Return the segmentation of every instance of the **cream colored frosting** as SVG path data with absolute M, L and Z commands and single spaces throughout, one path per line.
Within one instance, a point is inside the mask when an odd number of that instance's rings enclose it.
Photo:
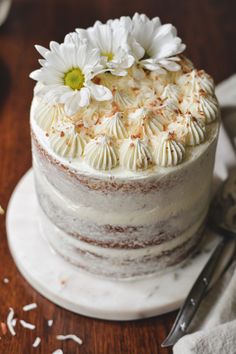
M 195 117 L 200 118 L 207 124 L 211 123 L 212 122 L 219 117 L 219 106 L 217 100 L 214 96 L 210 96 L 204 93 L 201 93 L 198 97 L 194 96 L 194 98 L 193 99 L 187 98 L 182 102 L 181 107 L 182 111 L 186 113 L 188 112 L 190 113 Z
M 122 113 L 120 112 L 118 112 L 113 115 L 114 116 L 104 118 L 100 126 L 98 126 L 98 130 L 99 130 L 104 133 L 111 137 L 115 137 L 117 139 L 123 139 L 127 137 L 127 131 L 124 125 L 122 118 Z
M 168 84 L 164 89 L 161 95 L 161 99 L 163 100 L 170 99 L 177 103 L 179 102 L 180 92 L 180 87 L 175 84 Z
M 82 156 L 85 144 L 85 142 L 83 138 L 75 131 L 71 132 L 57 132 L 51 135 L 50 138 L 50 145 L 54 152 L 60 156 L 62 157 L 69 158 L 74 158 Z
M 59 119 L 60 121 L 64 114 L 63 109 L 61 106 L 57 105 L 48 105 L 50 104 L 42 102 L 36 106 L 35 111 L 35 119 L 40 128 L 46 132 L 49 132 L 54 125 L 54 123 L 55 125 Z
M 180 61 L 182 69 L 174 73 L 168 72 L 162 74 L 146 71 L 135 65 L 129 69 L 127 75 L 121 77 L 106 73 L 101 74 L 96 77 L 97 81 L 111 90 L 113 94 L 113 99 L 101 102 L 91 100 L 89 106 L 82 109 L 72 117 L 65 117 L 62 106 L 51 106 L 38 99 L 36 89 L 33 118 L 42 131 L 47 134 L 50 145 L 54 153 L 67 159 L 79 159 L 95 170 L 108 171 L 119 166 L 123 169 L 131 171 L 144 171 L 155 165 L 166 167 L 175 166 L 184 160 L 185 152 L 191 146 L 202 144 L 206 138 L 204 125 L 212 122 L 219 117 L 218 103 L 214 95 L 214 84 L 212 78 L 202 70 L 195 70 L 183 57 Z M 68 124 L 72 125 L 73 129 L 68 130 Z
M 214 94 L 214 90 L 215 88 L 213 79 L 203 70 L 197 70 L 195 69 L 184 75 L 179 77 L 178 82 L 178 83 L 182 88 L 182 90 L 185 95 L 189 95 L 192 91 L 194 93 L 198 93 L 202 90 L 210 95 Z
M 164 125 L 164 120 L 160 113 L 159 114 L 150 109 L 142 107 L 143 108 L 139 108 L 134 112 L 129 114 L 128 118 L 131 125 L 135 127 L 138 131 L 142 130 L 143 135 L 152 136 L 152 135 L 156 135 L 160 132 L 163 131 Z
M 159 140 L 157 141 L 156 148 L 154 154 L 154 155 L 157 165 L 164 167 L 173 166 L 175 166 L 182 162 L 184 158 L 185 153 L 185 149 L 183 145 L 179 142 L 175 141 L 171 133 L 165 132 L 164 132 L 159 135 Z
M 116 150 L 113 145 L 112 140 L 105 136 L 98 136 L 98 137 L 92 140 L 86 145 L 84 154 L 86 162 L 87 162 L 89 166 L 97 170 L 110 170 L 117 165 L 117 155 Z
M 129 170 L 133 171 L 140 170 L 144 170 L 148 168 L 153 162 L 151 154 L 148 147 L 147 143 L 138 138 L 136 139 L 129 139 L 124 141 L 121 147 L 120 156 L 120 162 L 123 167 Z
M 205 128 L 204 122 L 202 122 L 202 120 L 194 118 L 191 114 L 187 113 L 188 114 L 179 115 L 177 118 L 176 122 L 172 123 L 168 126 L 168 128 L 176 137 L 178 141 L 185 145 L 189 146 L 193 146 L 198 145 L 204 142 L 205 138 L 206 129 Z

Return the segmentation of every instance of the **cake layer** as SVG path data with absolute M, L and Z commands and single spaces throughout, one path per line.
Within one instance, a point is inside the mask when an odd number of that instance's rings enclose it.
M 174 266 L 187 258 L 197 247 L 201 238 L 204 222 L 206 215 L 206 210 L 201 216 L 197 222 L 176 239 L 164 242 L 160 245 L 154 246 L 148 246 L 138 249 L 114 249 L 97 246 L 91 244 L 72 237 L 57 227 L 49 219 L 40 207 L 39 213 L 40 219 L 40 226 L 43 234 L 48 240 L 53 249 L 68 261 L 85 270 L 103 277 L 110 277 L 114 279 L 132 278 L 160 272 Z
M 37 130 L 32 125 L 33 158 L 36 189 L 41 210 L 40 217 L 43 231 L 53 248 L 65 258 L 74 264 L 89 271 L 105 276 L 120 278 L 125 277 L 133 277 L 160 271 L 176 264 L 185 258 L 194 248 L 200 239 L 200 232 L 207 213 L 210 197 L 213 165 L 218 129 L 218 123 L 213 123 L 208 133 L 209 139 L 199 147 L 199 151 L 195 148 L 195 154 L 189 156 L 188 160 L 180 166 L 174 168 L 160 169 L 137 178 L 123 178 L 106 174 L 93 176 L 82 172 L 69 164 L 62 161 L 50 152 Z

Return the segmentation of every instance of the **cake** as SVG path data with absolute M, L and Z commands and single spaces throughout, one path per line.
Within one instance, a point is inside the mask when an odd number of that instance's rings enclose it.
M 66 36 L 63 43 L 51 42 L 48 50 L 40 45 L 35 47 L 43 58 L 38 61 L 42 67 L 29 75 L 36 81 L 31 109 L 31 125 L 33 165 L 39 208 L 39 221 L 42 232 L 54 250 L 66 260 L 81 269 L 93 274 L 114 279 L 136 278 L 170 270 L 188 258 L 198 246 L 208 211 L 216 146 L 219 127 L 219 106 L 215 96 L 213 79 L 203 70 L 198 70 L 184 55 L 185 46 L 177 35 L 176 28 L 169 24 L 162 25 L 158 16 L 152 19 L 136 13 L 133 18 L 123 17 L 103 23 L 97 22 L 88 29 L 77 29 Z

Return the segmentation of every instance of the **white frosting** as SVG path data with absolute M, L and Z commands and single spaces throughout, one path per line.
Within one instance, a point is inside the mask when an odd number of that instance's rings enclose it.
M 126 169 L 133 171 L 137 171 L 137 170 L 141 169 L 145 170 L 146 169 L 153 163 L 152 156 L 146 143 L 140 139 L 138 138 L 136 139 L 129 139 L 126 141 L 124 141 L 121 147 L 120 156 L 120 162 L 122 166 Z
M 186 113 L 188 114 L 180 115 L 178 116 L 176 122 L 172 123 L 168 126 L 168 130 L 176 136 L 178 141 L 185 145 L 190 146 L 195 146 L 200 144 L 204 142 L 206 130 L 203 122 L 202 121 L 195 118 L 190 114 Z
M 97 127 L 101 130 L 100 131 L 111 137 L 115 137 L 117 139 L 123 139 L 127 138 L 127 131 L 122 120 L 122 113 L 120 112 L 118 112 L 113 115 L 114 116 L 104 118 L 100 127 Z
M 122 90 L 115 90 L 114 95 L 114 101 L 118 106 L 121 110 L 123 110 L 128 107 L 130 108 L 131 107 L 135 106 L 136 102 L 136 97 L 126 90 L 124 89 L 120 89 Z
M 58 119 L 60 119 L 64 116 L 64 112 L 62 107 L 59 105 L 51 105 L 47 103 L 42 100 L 40 100 L 38 104 L 35 108 L 35 118 L 37 122 L 37 123 L 40 127 L 42 129 L 46 132 L 49 132 Z
M 205 119 L 206 123 L 210 123 L 212 122 L 218 117 L 219 113 L 219 106 L 217 101 L 215 97 L 202 95 L 200 96 L 199 105 L 199 109 L 201 116 L 202 114 L 203 119 Z
M 67 158 L 74 158 L 82 156 L 85 144 L 85 141 L 82 136 L 75 131 L 64 131 L 62 132 L 56 132 L 51 135 L 49 141 L 50 141 L 50 145 L 54 152 L 60 156 Z
M 189 146 L 195 146 L 202 143 L 205 138 L 204 129 L 200 122 L 211 124 L 219 115 L 218 103 L 213 93 L 214 87 L 212 79 L 203 71 L 198 71 L 187 65 L 190 71 L 186 73 L 182 70 L 172 73 L 159 74 L 155 72 L 150 73 L 136 66 L 129 69 L 127 75 L 121 77 L 106 73 L 101 74 L 96 76 L 97 83 L 107 85 L 113 94 L 112 100 L 100 102 L 91 99 L 90 104 L 71 117 L 65 117 L 61 105 L 57 111 L 54 107 L 44 107 L 38 99 L 36 89 L 32 118 L 49 137 L 50 146 L 56 154 L 62 156 L 76 166 L 80 165 L 83 170 L 91 168 L 95 171 L 109 171 L 119 166 L 119 172 L 132 171 L 140 174 L 155 165 L 165 167 L 175 166 L 183 161 L 184 153 L 182 144 L 189 153 Z M 188 127 L 186 122 L 179 123 L 177 116 L 190 113 L 200 121 L 198 122 L 191 119 Z M 74 130 L 80 135 L 66 133 L 63 137 L 57 133 L 59 124 L 62 127 L 58 130 L 63 132 L 68 124 L 74 125 Z M 145 149 L 140 142 L 137 146 L 137 150 L 128 148 L 127 141 L 136 138 L 145 141 Z M 159 141 L 161 137 L 160 133 L 167 130 L 173 133 L 172 141 L 167 142 Z M 100 144 L 96 151 L 94 141 L 98 142 L 101 135 L 111 139 L 112 145 L 107 144 Z M 85 142 L 90 142 L 85 154 L 83 153 Z M 71 139 L 70 150 L 68 146 L 68 139 Z M 164 146 L 168 147 L 164 153 Z M 180 61 L 185 63 L 184 58 Z
M 180 88 L 175 84 L 170 84 L 166 85 L 161 95 L 161 99 L 163 100 L 170 99 L 176 102 L 177 103 L 179 102 L 180 90 Z
M 92 140 L 86 145 L 84 153 L 85 159 L 85 160 L 88 164 L 88 165 L 97 170 L 110 170 L 117 165 L 117 154 L 112 142 L 113 141 L 105 136 L 98 136 L 98 137 Z
M 182 112 L 186 113 L 190 112 L 193 116 L 201 119 L 206 123 L 208 124 L 212 122 L 218 118 L 219 116 L 219 106 L 217 100 L 214 96 L 211 96 L 206 94 L 202 94 L 197 97 L 196 96 L 192 99 L 188 97 L 184 99 L 181 105 L 181 108 Z
M 178 83 L 182 88 L 183 94 L 188 95 L 192 93 L 198 93 L 202 90 L 210 95 L 214 94 L 214 83 L 211 77 L 207 74 L 206 74 L 204 70 L 197 70 L 195 69 L 190 72 L 184 75 L 179 77 L 178 82 Z
M 160 166 L 164 167 L 175 166 L 182 162 L 183 159 L 185 154 L 185 149 L 183 145 L 172 138 L 172 137 L 168 132 L 164 132 L 159 135 L 159 140 L 157 143 L 156 150 L 154 156 L 157 164 Z
M 138 109 L 134 112 L 129 114 L 128 118 L 131 124 L 132 125 L 137 129 L 137 133 L 141 128 L 142 130 L 144 135 L 150 136 L 155 135 L 156 135 L 160 132 L 163 131 L 164 120 L 160 113 L 156 113 L 149 109 L 143 107 Z

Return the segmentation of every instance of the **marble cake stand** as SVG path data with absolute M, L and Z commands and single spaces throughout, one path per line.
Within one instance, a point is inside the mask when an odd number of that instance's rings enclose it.
M 23 177 L 18 184 L 10 200 L 7 215 L 7 231 L 10 250 L 17 266 L 22 274 L 34 288 L 48 299 L 64 308 L 83 315 L 104 319 L 115 320 L 131 320 L 154 316 L 168 312 L 178 308 L 185 298 L 196 277 L 209 257 L 210 253 L 217 243 L 217 236 L 207 235 L 206 240 L 197 254 L 179 267 L 164 275 L 156 275 L 133 281 L 115 281 L 101 279 L 78 269 L 65 261 L 51 249 L 47 241 L 41 234 L 37 220 L 37 201 L 34 187 L 33 174 L 31 169 Z M 226 251 L 223 263 L 219 268 L 218 276 L 233 251 L 233 247 L 229 247 Z

